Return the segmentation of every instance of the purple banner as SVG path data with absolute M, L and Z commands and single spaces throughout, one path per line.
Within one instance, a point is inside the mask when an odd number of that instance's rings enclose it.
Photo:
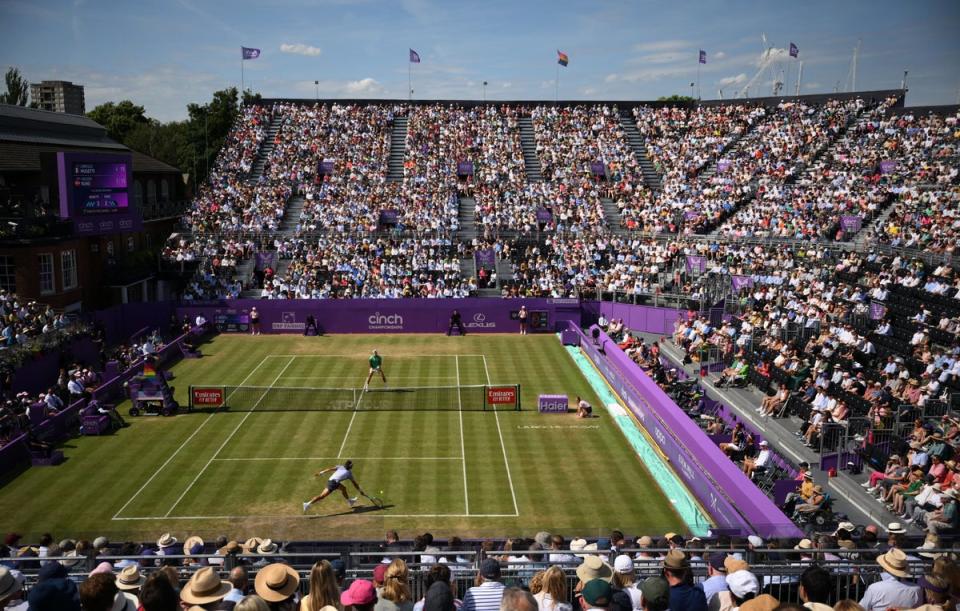
M 664 392 L 629 359 L 604 332 L 600 332 L 599 341 L 606 354 L 601 354 L 587 335 L 581 338 L 581 347 L 600 370 L 668 458 L 675 471 L 720 527 L 739 530 L 743 534 L 756 533 L 763 537 L 785 538 L 800 536 L 801 532 L 742 472 Z
M 732 163 L 730 160 L 722 159 L 717 162 L 716 171 L 718 173 L 724 173 L 731 167 Z
M 686 267 L 687 273 L 691 274 L 695 273 L 700 274 L 704 273 L 706 269 L 706 256 L 687 255 L 686 258 Z
M 399 216 L 397 210 L 391 209 L 385 209 L 380 212 L 379 223 L 382 225 L 397 225 Z
M 751 288 L 755 285 L 752 276 L 731 275 L 732 289 L 735 292 L 739 292 L 745 288 Z
M 275 268 L 275 259 L 276 251 L 265 251 L 255 253 L 255 271 L 263 271 L 268 267 Z
M 334 171 L 335 161 L 329 159 L 325 159 L 318 164 L 318 174 L 325 175 L 332 175 Z
M 857 215 L 844 215 L 840 217 L 840 225 L 842 230 L 847 233 L 855 233 L 860 230 L 862 223 L 862 218 Z
M 538 398 L 538 409 L 540 413 L 557 413 L 564 414 L 568 412 L 568 397 L 565 395 L 551 395 L 541 394 Z
M 475 254 L 475 258 L 477 269 L 496 270 L 496 254 L 493 248 L 489 248 L 487 249 L 478 249 Z
M 536 218 L 538 223 L 550 223 L 553 219 L 553 215 L 551 211 L 545 208 L 540 207 L 536 211 Z
M 584 301 L 583 306 L 587 315 L 593 314 L 598 315 L 602 313 L 609 320 L 618 319 L 623 320 L 625 326 L 634 331 L 661 334 L 672 334 L 676 320 L 686 313 L 673 308 L 663 308 L 648 306 L 639 306 L 609 302 L 600 302 L 599 312 L 591 312 L 594 301 Z
M 467 332 L 519 332 L 519 322 L 516 315 L 521 305 L 525 305 L 529 313 L 546 317 L 546 324 L 538 331 L 553 332 L 558 322 L 571 321 L 579 325 L 581 313 L 578 299 L 522 299 L 469 298 L 465 299 L 359 299 L 337 300 L 262 300 L 246 299 L 184 304 L 176 310 L 179 317 L 187 316 L 192 320 L 201 312 L 209 322 L 234 317 L 238 320 L 247 315 L 252 306 L 259 310 L 263 333 L 304 332 L 307 315 L 313 315 L 322 329 L 330 333 L 433 333 L 446 332 L 452 310 L 459 310 Z
M 684 213 L 684 219 L 687 220 L 691 220 L 696 218 L 700 215 L 699 214 L 698 212 L 694 210 L 695 211 L 688 211 Z
M 884 318 L 886 314 L 886 307 L 881 303 L 876 301 L 872 301 L 869 308 L 870 316 L 871 320 L 879 320 Z
M 457 174 L 460 176 L 471 176 L 474 174 L 474 170 L 473 163 L 469 161 L 463 161 L 457 163 Z
M 592 162 L 590 167 L 593 175 L 598 176 L 605 176 L 606 174 L 605 164 L 601 161 Z
M 897 166 L 897 160 L 885 160 L 880 162 L 880 174 L 888 174 L 892 173 L 896 170 Z

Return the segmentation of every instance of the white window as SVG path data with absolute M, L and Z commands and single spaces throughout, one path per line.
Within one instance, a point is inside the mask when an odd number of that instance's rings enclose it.
M 40 290 L 40 294 L 51 294 L 55 292 L 54 267 L 54 258 L 52 253 L 42 253 L 38 254 Z
M 0 255 L 0 288 L 9 292 L 16 292 L 15 261 L 13 255 Z
M 76 254 L 74 250 L 61 251 L 62 282 L 63 290 L 69 290 L 76 288 L 77 284 Z

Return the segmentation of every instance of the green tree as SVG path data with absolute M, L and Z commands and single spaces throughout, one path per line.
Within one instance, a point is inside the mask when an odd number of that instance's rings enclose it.
M 697 100 L 693 97 L 684 95 L 674 94 L 670 96 L 662 96 L 658 98 L 658 101 L 679 102 L 694 102 Z
M 6 93 L 0 96 L 0 102 L 7 104 L 23 106 L 27 106 L 29 97 L 29 83 L 21 75 L 19 69 L 13 67 L 9 67 L 5 75 Z
M 198 183 L 205 180 L 232 126 L 236 120 L 239 111 L 238 90 L 235 86 L 214 92 L 211 102 L 203 105 L 190 104 L 186 107 L 189 115 L 187 133 L 188 155 L 191 149 L 196 152 L 198 176 Z
M 259 93 L 254 93 L 249 88 L 243 91 L 243 105 L 247 105 L 260 103 L 262 100 L 262 95 Z
M 100 105 L 87 113 L 88 117 L 105 127 L 109 136 L 113 139 L 124 144 L 129 133 L 137 126 L 149 123 L 149 119 L 144 115 L 144 107 L 133 104 L 130 100 L 124 100 L 118 103 L 109 102 Z

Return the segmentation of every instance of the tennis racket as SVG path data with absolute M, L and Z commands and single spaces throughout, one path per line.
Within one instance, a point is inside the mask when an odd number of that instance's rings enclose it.
M 371 503 L 381 509 L 384 505 L 384 502 L 382 498 L 371 496 L 365 493 L 361 495 L 368 499 Z

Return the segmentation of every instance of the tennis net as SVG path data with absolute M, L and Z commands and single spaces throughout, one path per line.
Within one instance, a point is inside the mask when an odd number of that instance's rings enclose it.
M 210 408 L 241 412 L 250 411 L 370 411 L 410 410 L 431 411 L 501 411 L 520 410 L 520 384 L 502 384 L 498 385 L 480 385 L 401 387 L 345 388 L 232 386 L 194 385 L 190 387 L 190 405 L 192 409 Z

